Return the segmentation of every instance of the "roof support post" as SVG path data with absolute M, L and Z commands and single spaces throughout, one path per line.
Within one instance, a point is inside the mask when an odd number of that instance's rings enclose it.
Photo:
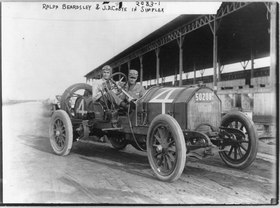
M 251 74 L 250 72 L 251 78 L 251 82 L 250 82 L 252 86 L 253 81 L 254 73 L 253 74 L 254 70 L 254 53 L 252 47 L 251 49 Z
M 139 56 L 140 66 L 140 83 L 142 86 L 143 80 L 143 56 Z
M 277 16 L 277 7 L 276 2 L 271 2 L 270 5 L 270 83 L 271 87 L 273 90 L 276 86 L 275 87 L 276 81 L 276 73 L 277 55 L 277 38 Z
M 126 74 L 129 74 L 130 66 L 131 66 L 131 62 L 129 61 L 127 62 L 128 66 L 128 73 Z
M 118 68 L 118 72 L 121 72 L 121 65 L 119 65 Z M 119 81 L 121 79 L 121 75 L 119 75 Z
M 179 82 L 179 86 L 182 86 L 182 79 L 183 63 L 183 46 L 184 38 L 185 36 L 180 35 L 179 39 L 177 39 L 177 41 L 179 48 L 179 76 L 180 74 Z
M 196 67 L 194 63 L 194 75 L 193 84 L 196 84 Z
M 213 81 L 214 91 L 217 91 L 217 38 L 216 31 L 217 33 L 216 24 L 216 19 L 214 20 L 213 37 L 213 66 L 214 74 Z
M 160 65 L 160 61 L 159 56 L 160 48 L 156 48 L 155 50 L 156 56 L 156 83 L 157 87 L 159 84 L 159 80 L 160 74 L 159 76 Z
M 218 23 L 220 22 L 217 22 L 216 15 L 215 15 L 213 23 L 213 25 L 212 26 L 210 22 L 209 25 L 213 35 L 213 73 L 214 71 L 213 76 L 213 83 L 214 91 L 217 91 L 217 55 L 218 57 L 217 52 L 217 44 L 218 46 L 217 42 L 218 40 L 217 35 L 218 25 L 219 27 Z

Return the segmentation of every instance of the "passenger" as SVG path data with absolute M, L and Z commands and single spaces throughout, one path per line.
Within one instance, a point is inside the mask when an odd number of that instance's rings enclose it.
M 134 99 L 138 99 L 142 97 L 145 93 L 146 91 L 143 86 L 138 83 L 136 83 L 138 76 L 138 71 L 133 69 L 132 68 L 129 72 L 128 77 L 128 81 L 126 85 L 124 87 L 125 91 L 127 91 L 129 95 L 133 97 Z M 122 96 L 123 100 L 128 98 L 123 94 Z
M 112 68 L 108 65 L 107 65 L 102 68 L 102 78 L 97 80 L 94 80 L 92 84 L 92 99 L 94 102 L 100 99 L 104 102 L 110 101 L 111 104 L 115 106 L 115 107 L 120 106 L 126 107 L 127 106 L 125 102 L 119 97 L 118 97 L 112 89 L 111 83 L 109 81 L 110 77 L 111 79 L 112 72 Z M 108 99 L 106 100 L 101 96 L 103 95 Z

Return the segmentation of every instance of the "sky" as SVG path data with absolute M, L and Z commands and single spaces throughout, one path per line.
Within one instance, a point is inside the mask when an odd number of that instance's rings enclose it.
M 137 6 L 135 2 L 123 2 L 123 7 L 127 7 L 126 11 L 103 10 L 104 6 L 99 2 L 70 2 L 66 3 L 60 2 L 51 2 L 46 3 L 42 2 L 2 2 L 2 100 L 13 99 L 41 99 L 54 98 L 55 95 L 62 94 L 65 89 L 72 84 L 86 81 L 84 75 L 162 26 L 175 18 L 181 14 L 214 14 L 222 3 L 218 2 L 161 2 L 157 2 L 158 5 L 153 5 L 154 8 L 163 8 L 165 12 L 141 12 L 141 5 Z M 110 2 L 106 7 L 115 8 L 119 5 L 115 2 Z M 64 9 L 66 4 L 69 9 Z M 100 7 L 97 11 L 97 3 Z M 137 10 L 132 12 L 136 6 Z

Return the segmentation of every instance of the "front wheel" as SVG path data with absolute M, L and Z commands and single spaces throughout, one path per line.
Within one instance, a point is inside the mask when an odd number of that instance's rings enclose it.
M 171 182 L 177 180 L 181 175 L 184 169 L 186 160 L 186 146 L 184 136 L 181 128 L 178 123 L 174 118 L 166 114 L 162 114 L 155 117 L 150 126 L 147 137 L 147 152 L 150 165 L 157 178 L 163 181 L 167 181 Z
M 235 142 L 230 145 L 227 150 L 219 153 L 222 160 L 229 166 L 234 168 L 243 169 L 249 166 L 255 160 L 258 149 L 257 133 L 256 129 L 252 120 L 248 118 L 244 113 L 238 112 L 232 112 L 225 115 L 222 120 L 221 126 L 228 128 L 228 132 L 233 134 L 235 138 Z M 234 129 L 231 133 L 229 129 Z M 237 132 L 240 131 L 240 133 Z
M 50 139 L 50 143 L 53 150 L 56 154 L 63 156 L 68 155 L 72 147 L 73 139 L 73 133 L 72 124 L 70 118 L 66 112 L 62 110 L 58 110 L 53 113 L 53 114 L 51 118 L 49 130 Z

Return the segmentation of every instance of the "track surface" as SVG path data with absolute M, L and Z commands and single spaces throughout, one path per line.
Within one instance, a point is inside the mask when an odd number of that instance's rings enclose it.
M 75 143 L 69 156 L 63 157 L 53 154 L 48 137 L 48 127 L 50 118 L 40 102 L 3 106 L 3 195 L 4 203 L 84 203 L 135 204 L 270 204 L 276 197 L 276 166 L 275 145 L 271 145 L 260 142 L 260 152 L 257 159 L 252 166 L 245 170 L 238 170 L 227 168 L 218 155 L 202 161 L 188 158 L 183 174 L 175 183 L 167 183 L 159 181 L 154 177 L 145 153 L 137 151 L 129 145 L 124 151 L 116 151 L 108 144 L 100 144 L 89 142 L 83 142 Z

